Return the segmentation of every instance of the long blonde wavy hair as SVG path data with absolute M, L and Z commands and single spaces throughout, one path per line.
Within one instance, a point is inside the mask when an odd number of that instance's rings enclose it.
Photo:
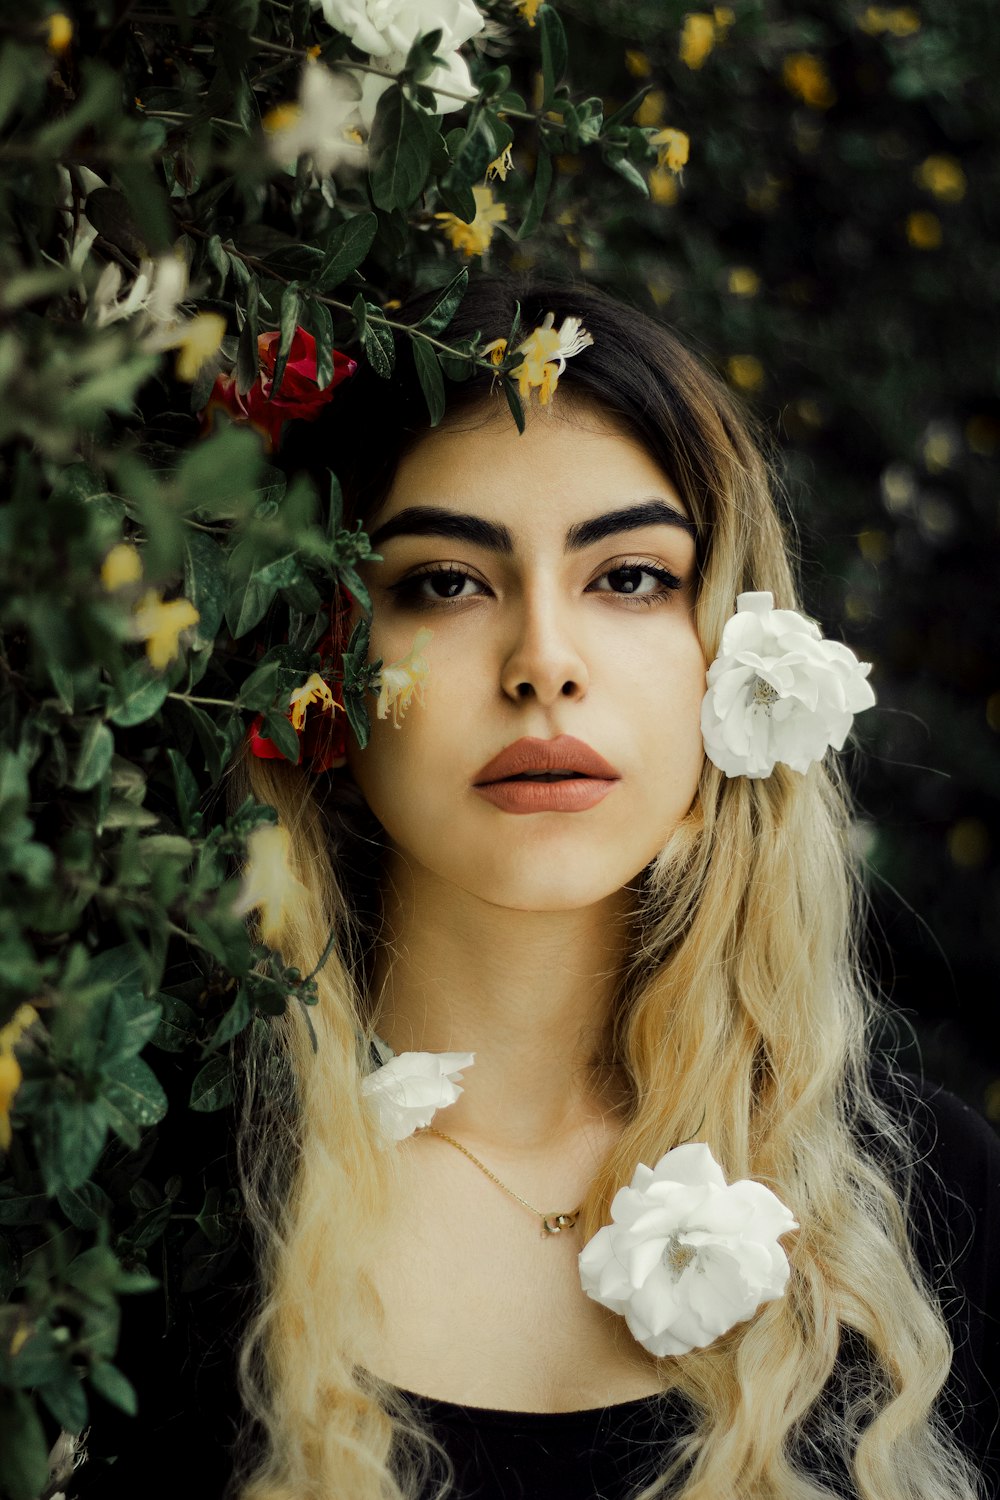
M 977 1477 L 935 1412 L 953 1353 L 947 1327 L 910 1247 L 907 1182 L 912 1153 L 905 1129 L 872 1092 L 868 1058 L 876 1003 L 865 990 L 854 947 L 862 899 L 849 856 L 850 803 L 838 776 L 817 765 L 803 776 L 780 765 L 768 780 L 727 779 L 706 760 L 693 807 L 639 883 L 641 912 L 600 1063 L 620 1069 L 631 1098 L 623 1131 L 582 1204 L 581 1244 L 608 1220 L 611 1198 L 636 1170 L 697 1131 L 731 1178 L 760 1178 L 790 1206 L 801 1227 L 788 1249 L 793 1270 L 786 1295 L 706 1349 L 649 1364 L 691 1407 L 691 1428 L 667 1446 L 637 1500 L 814 1500 L 835 1495 L 835 1469 L 846 1470 L 860 1500 L 974 1500 Z M 242 750 L 227 777 L 233 807 L 249 793 L 274 808 L 290 836 L 294 872 L 306 893 L 264 939 L 306 974 L 336 933 L 336 945 L 317 975 L 318 1003 L 251 1026 L 239 1062 L 245 1085 L 238 1137 L 240 1173 L 257 1254 L 257 1302 L 241 1338 L 239 1381 L 250 1432 L 231 1492 L 242 1500 L 405 1500 L 425 1493 L 435 1469 L 447 1494 L 448 1461 L 397 1391 L 361 1366 L 357 1352 L 379 1302 L 368 1272 L 395 1197 L 396 1155 L 380 1147 L 360 1091 L 375 1022 L 365 984 L 379 936 L 380 831 L 344 770 L 316 777 L 286 762 L 254 758 Z M 700 530 L 697 630 L 711 660 L 738 591 L 769 588 L 780 607 L 798 606 L 788 548 L 763 447 L 722 383 L 661 326 L 587 288 L 511 286 L 485 277 L 469 294 L 448 337 L 482 331 L 486 340 L 506 333 L 517 296 L 526 327 L 548 312 L 582 315 L 596 342 L 566 369 L 557 399 L 575 389 L 635 432 L 672 479 Z M 400 451 L 420 439 L 419 394 L 403 378 L 374 397 L 360 376 L 349 413 L 341 403 L 334 462 L 356 514 L 366 520 L 384 496 Z M 452 393 L 478 412 L 491 396 L 472 381 Z M 837 1352 L 851 1355 L 846 1381 Z

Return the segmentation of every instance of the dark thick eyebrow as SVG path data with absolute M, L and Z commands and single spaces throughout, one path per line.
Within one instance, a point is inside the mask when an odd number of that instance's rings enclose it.
M 376 551 L 382 543 L 397 536 L 437 536 L 466 542 L 503 555 L 513 555 L 514 539 L 508 527 L 474 516 L 439 507 L 415 506 L 408 507 L 379 527 L 370 537 L 371 545 Z M 618 533 L 656 525 L 677 526 L 697 541 L 697 527 L 670 503 L 657 499 L 650 499 L 640 504 L 611 511 L 572 526 L 568 531 L 566 541 L 567 550 L 579 550 Z

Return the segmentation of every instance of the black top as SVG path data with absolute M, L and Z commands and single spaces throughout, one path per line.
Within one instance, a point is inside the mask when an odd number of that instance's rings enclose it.
M 953 1367 L 941 1401 L 945 1418 L 984 1473 L 983 1500 L 1000 1496 L 1000 1139 L 981 1116 L 949 1093 L 905 1075 L 903 1086 L 879 1073 L 875 1087 L 895 1111 L 910 1117 L 921 1160 L 914 1223 L 917 1256 L 940 1294 L 956 1349 Z M 70 1494 L 110 1500 L 183 1496 L 187 1500 L 222 1500 L 230 1470 L 226 1455 L 240 1417 L 232 1374 L 232 1346 L 248 1287 L 245 1281 L 192 1312 L 192 1325 L 165 1338 L 136 1337 L 136 1318 L 126 1316 L 119 1362 L 139 1387 L 141 1414 L 137 1421 L 104 1421 L 95 1409 L 89 1443 L 92 1460 L 79 1471 Z M 524 1413 L 467 1406 L 406 1392 L 414 1407 L 425 1412 L 454 1465 L 459 1480 L 454 1500 L 625 1500 L 654 1474 L 673 1440 L 690 1428 L 682 1398 L 672 1393 L 571 1413 Z M 847 1498 L 855 1493 L 836 1461 L 813 1450 L 807 1465 Z M 102 1455 L 121 1454 L 110 1471 Z

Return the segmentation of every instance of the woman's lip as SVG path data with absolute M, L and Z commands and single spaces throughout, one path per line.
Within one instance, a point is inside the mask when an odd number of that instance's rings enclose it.
M 573 778 L 555 782 L 543 782 L 500 780 L 474 786 L 473 790 L 505 813 L 526 814 L 549 812 L 579 812 L 595 806 L 617 785 L 615 780 L 607 778 Z
M 511 777 L 558 771 L 575 772 L 581 777 L 608 783 L 620 780 L 620 773 L 591 747 L 582 741 L 565 734 L 549 739 L 524 737 L 506 747 L 478 771 L 472 779 L 474 788 L 478 789 L 504 782 Z M 564 786 L 573 783 L 515 783 L 543 789 L 547 786 Z

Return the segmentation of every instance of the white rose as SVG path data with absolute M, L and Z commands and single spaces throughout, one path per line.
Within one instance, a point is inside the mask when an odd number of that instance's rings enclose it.
M 346 35 L 356 47 L 375 58 L 388 58 L 390 54 L 401 53 L 404 59 L 410 48 L 419 37 L 441 30 L 442 36 L 437 51 L 442 56 L 456 49 L 485 27 L 485 20 L 472 0 L 311 0 L 313 8 L 322 8 L 325 19 L 332 28 Z
M 384 1134 L 391 1141 L 403 1140 L 419 1128 L 429 1125 L 436 1111 L 455 1102 L 463 1091 L 458 1085 L 463 1076 L 460 1070 L 473 1064 L 474 1053 L 436 1053 L 411 1051 L 397 1054 L 366 1077 L 362 1083 L 362 1095 L 371 1099 Z
M 465 101 L 476 97 L 477 91 L 472 82 L 467 63 L 459 52 L 444 53 L 439 46 L 438 55 L 443 55 L 445 64 L 434 69 L 422 81 L 425 86 L 447 92 L 435 94 L 435 105 L 438 115 L 462 108 Z M 355 75 L 360 83 L 361 95 L 358 108 L 364 130 L 370 134 L 379 98 L 392 85 L 393 79 L 367 73 Z M 370 62 L 387 73 L 398 74 L 405 65 L 406 52 L 393 52 L 384 58 L 370 57 Z
M 782 1296 L 789 1276 L 789 1263 L 777 1236 L 799 1227 L 790 1212 L 768 1188 L 750 1179 L 729 1184 L 705 1143 L 688 1143 L 667 1152 L 652 1170 L 640 1163 L 630 1186 L 620 1189 L 611 1204 L 613 1223 L 600 1229 L 578 1256 L 581 1282 L 586 1295 L 624 1317 L 633 1336 L 655 1357 L 679 1355 L 708 1345 L 739 1322 L 750 1318 L 761 1304 Z
M 875 704 L 874 692 L 866 679 L 871 668 L 843 644 L 823 639 L 817 625 L 796 611 L 773 609 L 773 596 L 766 591 L 739 594 L 736 612 L 724 628 L 719 654 L 708 670 L 708 688 L 702 704 L 701 723 L 707 756 L 728 776 L 767 777 L 779 761 L 803 773 L 831 747 L 841 750 L 856 713 Z

